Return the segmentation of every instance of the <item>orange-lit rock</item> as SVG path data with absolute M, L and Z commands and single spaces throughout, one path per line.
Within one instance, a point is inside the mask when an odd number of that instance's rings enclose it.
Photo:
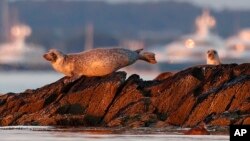
M 210 133 L 209 132 L 203 124 L 201 125 L 200 125 L 196 127 L 192 128 L 189 130 L 185 132 L 184 133 L 184 134 L 189 135 L 209 135 Z
M 148 81 L 144 81 L 137 75 L 132 75 L 126 80 L 126 72 L 119 72 L 103 77 L 90 77 L 92 78 L 83 77 L 71 83 L 64 84 L 64 77 L 56 82 L 35 90 L 29 90 L 18 94 L 10 93 L 0 96 L 0 125 L 4 126 L 13 125 L 52 125 L 75 126 L 91 126 L 114 127 L 164 127 L 168 126 L 193 127 L 197 127 L 200 123 L 204 123 L 209 126 L 226 126 L 230 124 L 249 124 L 250 100 L 250 64 L 244 64 L 240 65 L 234 64 L 229 65 L 209 66 L 196 66 L 173 74 L 169 73 L 160 74 L 156 80 Z

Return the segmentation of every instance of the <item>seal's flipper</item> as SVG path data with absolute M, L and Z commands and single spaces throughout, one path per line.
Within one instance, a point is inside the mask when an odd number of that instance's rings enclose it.
M 136 50 L 134 51 L 139 54 L 143 49 L 144 48 Z
M 156 64 L 157 62 L 155 58 L 155 54 L 151 52 L 144 52 L 141 54 L 139 54 L 139 59 L 143 60 L 152 64 Z
M 81 76 L 73 75 L 75 76 L 69 77 L 64 79 L 64 84 L 72 83 L 73 82 L 79 79 Z

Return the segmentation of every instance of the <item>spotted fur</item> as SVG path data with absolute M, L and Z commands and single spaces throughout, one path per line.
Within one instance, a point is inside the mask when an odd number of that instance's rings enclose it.
M 71 77 L 80 76 L 84 75 L 87 76 L 103 76 L 114 72 L 121 68 L 125 67 L 134 63 L 138 60 L 143 60 L 153 64 L 156 63 L 155 56 L 153 53 L 148 52 L 140 53 L 142 50 L 131 51 L 131 50 L 120 48 L 111 48 L 107 49 L 101 48 L 97 48 L 99 49 L 95 49 L 88 51 L 78 53 L 70 54 L 64 54 L 61 52 L 55 49 L 50 50 L 48 53 L 44 54 L 44 58 L 49 61 L 50 61 L 54 69 L 59 72 Z

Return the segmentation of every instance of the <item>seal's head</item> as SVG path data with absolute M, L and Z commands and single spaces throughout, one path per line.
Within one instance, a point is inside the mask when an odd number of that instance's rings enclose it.
M 207 57 L 210 59 L 215 59 L 216 57 L 217 55 L 218 57 L 218 54 L 216 50 L 211 49 L 207 51 Z
M 211 49 L 207 51 L 207 64 L 212 65 L 217 65 L 221 64 L 219 56 L 216 50 Z
M 52 49 L 50 50 L 42 56 L 46 59 L 46 60 L 50 62 L 53 68 L 58 72 L 65 74 L 67 76 L 72 76 L 72 67 L 69 66 L 67 62 L 65 63 L 67 56 L 68 55 L 64 54 L 61 52 L 55 49 Z
M 59 60 L 63 59 L 64 55 L 63 53 L 55 49 L 52 49 L 50 50 L 42 56 L 44 57 L 44 58 L 52 63 L 57 62 L 57 60 Z

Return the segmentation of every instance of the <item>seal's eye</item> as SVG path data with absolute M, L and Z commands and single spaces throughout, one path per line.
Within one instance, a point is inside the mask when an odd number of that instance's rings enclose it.
M 217 51 L 213 51 L 214 54 L 217 54 Z
M 57 55 L 53 52 L 49 53 L 51 54 L 52 60 L 52 61 L 56 61 L 57 59 Z

